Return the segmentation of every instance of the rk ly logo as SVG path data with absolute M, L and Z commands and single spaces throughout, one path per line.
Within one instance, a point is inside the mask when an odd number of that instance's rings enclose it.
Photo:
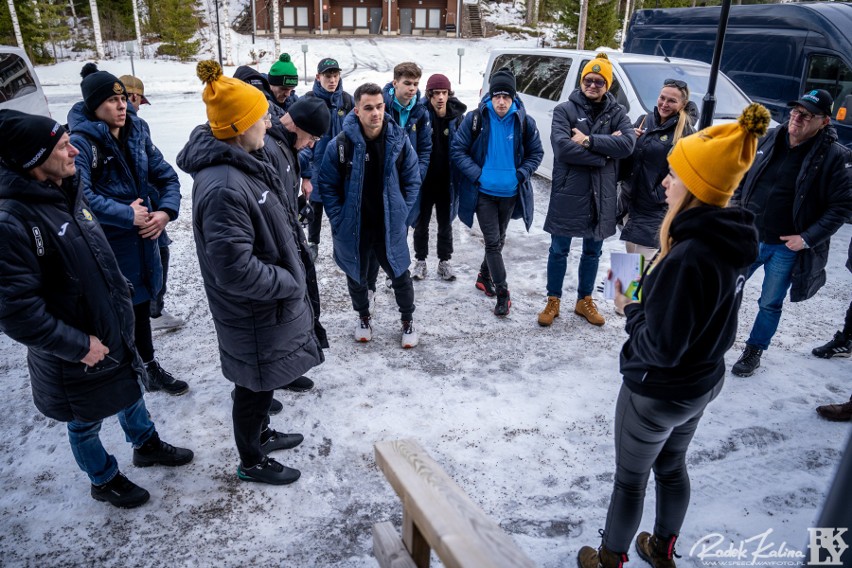
M 820 528 L 808 528 L 810 539 L 808 546 L 810 552 L 809 565 L 816 566 L 840 566 L 844 564 L 841 558 L 843 554 L 849 547 L 842 536 L 847 532 L 848 528 L 840 528 L 822 527 Z M 823 551 L 827 552 L 829 558 L 823 559 Z

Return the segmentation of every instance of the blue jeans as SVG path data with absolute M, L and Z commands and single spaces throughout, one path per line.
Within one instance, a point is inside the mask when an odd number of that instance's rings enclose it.
M 747 344 L 762 350 L 768 349 L 770 342 L 776 331 L 780 320 L 784 300 L 791 285 L 793 269 L 798 253 L 790 250 L 783 244 L 776 245 L 760 243 L 758 259 L 749 267 L 748 278 L 763 264 L 765 274 L 759 301 L 759 311 L 751 331 Z
M 106 452 L 99 438 L 102 421 L 86 422 L 71 420 L 67 425 L 69 440 L 73 454 L 79 467 L 89 476 L 92 484 L 101 485 L 106 483 L 113 479 L 119 470 L 115 458 Z M 117 413 L 118 420 L 126 435 L 127 441 L 133 444 L 134 448 L 140 447 L 155 431 L 155 427 L 149 416 L 142 395 L 136 402 Z
M 567 268 L 567 257 L 570 251 L 572 238 L 552 235 L 547 266 L 547 295 L 561 298 L 564 279 Z M 592 294 L 598 269 L 599 261 L 602 251 L 603 241 L 584 237 L 581 257 L 579 267 L 577 296 L 581 299 Z

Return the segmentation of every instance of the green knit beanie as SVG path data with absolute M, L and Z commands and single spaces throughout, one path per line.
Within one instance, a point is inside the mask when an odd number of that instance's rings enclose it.
M 271 67 L 268 74 L 268 80 L 271 85 L 293 87 L 298 86 L 298 72 L 296 67 L 291 61 L 290 55 L 286 53 L 282 53 L 277 61 Z

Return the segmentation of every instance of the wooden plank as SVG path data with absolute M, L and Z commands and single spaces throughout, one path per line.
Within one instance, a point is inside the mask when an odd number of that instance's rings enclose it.
M 373 540 L 373 552 L 380 568 L 418 568 L 406 550 L 398 534 L 393 526 L 390 522 L 375 523 L 372 528 Z
M 402 541 L 406 549 L 411 556 L 417 568 L 429 568 L 431 557 L 431 549 L 428 543 L 416 525 L 410 513 L 407 509 L 403 508 L 402 537 Z
M 424 450 L 413 439 L 375 443 L 376 462 L 403 503 L 403 509 L 447 568 L 511 568 L 534 567 L 533 563 L 507 534 L 481 510 Z

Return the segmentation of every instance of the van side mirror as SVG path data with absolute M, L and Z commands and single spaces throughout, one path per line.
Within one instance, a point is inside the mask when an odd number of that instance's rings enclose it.
M 852 94 L 846 96 L 841 107 L 837 110 L 836 117 L 837 121 L 843 124 L 852 124 Z

